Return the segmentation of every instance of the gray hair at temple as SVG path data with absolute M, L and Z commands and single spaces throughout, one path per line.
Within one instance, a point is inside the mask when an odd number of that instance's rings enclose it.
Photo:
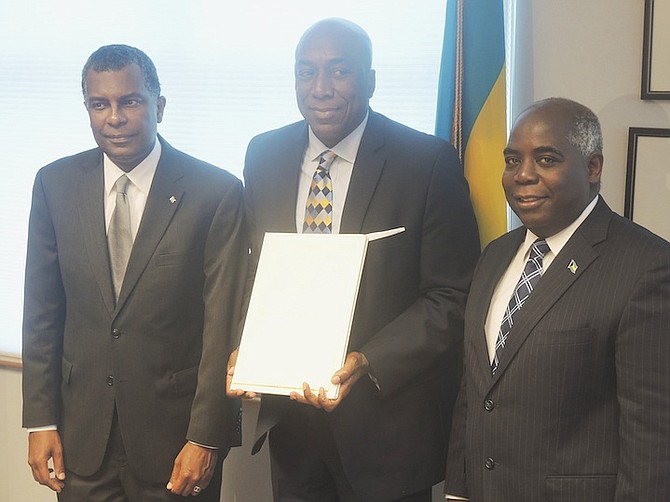
M 86 75 L 89 70 L 97 72 L 114 71 L 120 70 L 131 64 L 137 64 L 142 73 L 147 90 L 156 97 L 160 96 L 161 90 L 156 68 L 153 62 L 143 51 L 131 46 L 120 44 L 115 44 L 101 47 L 90 55 L 82 70 L 82 78 L 81 82 L 83 95 L 86 96 L 87 91 L 86 84 Z
M 574 101 L 564 98 L 553 97 L 536 102 L 529 108 L 538 108 L 548 106 L 556 106 L 568 114 L 572 124 L 569 132 L 567 138 L 579 151 L 586 158 L 595 153 L 602 154 L 603 146 L 603 139 L 601 127 L 599 120 L 595 113 L 587 107 Z

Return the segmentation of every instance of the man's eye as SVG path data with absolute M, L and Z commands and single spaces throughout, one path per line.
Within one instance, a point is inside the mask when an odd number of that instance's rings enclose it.
M 350 73 L 350 71 L 346 68 L 337 68 L 332 71 L 333 76 L 340 78 L 344 77 Z
M 302 69 L 297 71 L 297 74 L 298 78 L 303 79 L 307 79 L 311 78 L 314 74 L 314 71 L 310 69 Z
M 514 166 L 518 165 L 519 161 L 517 158 L 510 157 L 506 157 L 505 159 L 505 163 L 507 167 L 514 167 Z
M 537 159 L 537 163 L 542 166 L 550 166 L 555 164 L 555 159 L 551 157 L 539 157 L 541 158 Z
M 139 105 L 140 103 L 141 102 L 137 99 L 132 98 L 134 99 L 129 99 L 125 101 L 124 105 L 127 107 L 135 107 Z
M 100 110 L 104 109 L 106 105 L 104 103 L 100 102 L 94 102 L 90 104 L 89 107 L 94 110 Z

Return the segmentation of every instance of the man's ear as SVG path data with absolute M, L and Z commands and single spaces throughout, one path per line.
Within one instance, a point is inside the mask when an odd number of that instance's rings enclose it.
M 157 123 L 161 123 L 162 121 L 164 111 L 166 103 L 166 98 L 163 96 L 159 96 L 157 99 Z
M 588 160 L 589 182 L 591 184 L 599 184 L 601 176 L 604 159 L 603 155 L 600 153 L 592 153 Z
M 368 98 L 372 98 L 376 87 L 376 73 L 374 69 L 370 69 L 368 75 Z

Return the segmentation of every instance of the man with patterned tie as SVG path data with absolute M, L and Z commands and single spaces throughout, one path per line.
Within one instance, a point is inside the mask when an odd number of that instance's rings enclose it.
M 583 105 L 560 97 L 534 103 L 517 118 L 504 151 L 505 168 L 502 180 L 508 203 L 524 225 L 491 243 L 482 254 L 473 279 L 465 320 L 465 372 L 455 411 L 447 464 L 445 491 L 449 500 L 546 502 L 563 500 L 597 502 L 670 500 L 670 277 L 670 243 L 612 212 L 599 193 L 603 160 L 601 127 L 595 114 Z
M 332 378 L 341 384 L 339 399 L 329 400 L 320 389 L 309 389 L 288 399 L 263 395 L 257 432 L 260 436 L 272 427 L 269 437 L 274 498 L 281 501 L 430 501 L 432 485 L 442 480 L 448 423 L 459 374 L 456 363 L 462 339 L 462 316 L 472 270 L 479 253 L 478 234 L 467 187 L 454 149 L 441 139 L 407 128 L 369 109 L 375 86 L 370 39 L 359 26 L 341 19 L 326 19 L 309 28 L 296 47 L 295 84 L 298 106 L 305 120 L 255 137 L 248 147 L 245 168 L 245 197 L 251 237 L 252 258 L 257 259 L 264 232 L 368 233 L 404 226 L 407 231 L 369 244 L 345 365 Z M 328 321 L 328 256 L 314 256 L 315 274 L 323 284 L 312 305 L 305 305 L 305 315 L 314 317 L 314 325 Z
M 154 65 L 144 52 L 123 44 L 102 47 L 91 55 L 82 72 L 82 88 L 92 130 L 98 148 L 61 159 L 39 170 L 35 181 L 29 231 L 25 291 L 23 363 L 24 424 L 29 430 L 29 462 L 36 480 L 58 492 L 60 501 L 173 501 L 192 494 L 211 502 L 220 499 L 221 462 L 237 439 L 237 403 L 225 397 L 222 388 L 233 331 L 237 327 L 245 276 L 247 249 L 241 226 L 243 201 L 241 182 L 229 173 L 173 149 L 156 131 L 166 106 Z M 48 461 L 52 458 L 54 473 L 50 476 Z

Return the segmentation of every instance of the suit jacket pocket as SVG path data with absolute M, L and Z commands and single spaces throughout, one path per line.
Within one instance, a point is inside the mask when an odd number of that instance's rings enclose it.
M 547 501 L 552 502 L 571 502 L 578 501 L 601 502 L 610 502 L 614 500 L 617 476 L 615 475 L 608 475 L 576 476 L 547 476 Z
M 181 396 L 190 394 L 194 394 L 197 386 L 197 381 L 198 365 L 190 368 L 176 372 L 171 376 L 171 382 L 176 396 Z
M 164 253 L 156 255 L 154 260 L 156 265 L 160 267 L 179 266 L 185 262 L 189 262 L 196 258 L 198 253 L 198 249 L 193 249 L 182 252 Z
M 588 344 L 594 341 L 596 334 L 595 330 L 589 327 L 588 327 L 556 331 L 549 331 L 537 330 L 533 336 L 533 343 L 540 345 L 575 345 Z
M 179 304 L 181 297 L 191 295 L 201 290 L 203 273 L 202 254 L 194 250 L 185 252 L 165 253 L 154 256 L 140 282 L 141 287 L 146 289 L 150 295 L 155 295 L 156 303 L 164 308 L 168 308 L 175 303 Z
M 62 368 L 61 366 L 62 379 L 65 384 L 69 384 L 73 367 L 73 364 L 66 359 L 62 357 Z

